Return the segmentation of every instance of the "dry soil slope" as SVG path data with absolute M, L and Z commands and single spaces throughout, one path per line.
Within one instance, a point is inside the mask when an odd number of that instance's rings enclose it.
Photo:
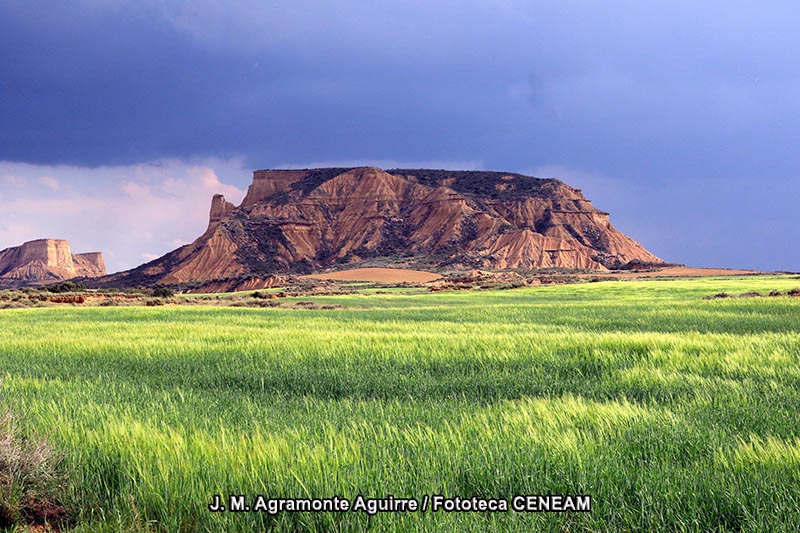
M 442 276 L 436 273 L 406 269 L 368 267 L 364 268 L 351 269 L 317 274 L 312 274 L 302 277 L 310 279 L 332 280 L 339 281 L 355 281 L 389 283 L 426 283 L 440 279 Z

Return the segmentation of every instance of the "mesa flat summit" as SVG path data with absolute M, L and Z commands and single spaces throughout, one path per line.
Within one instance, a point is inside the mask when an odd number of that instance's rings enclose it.
M 103 282 L 116 285 L 171 284 L 317 272 L 329 269 L 373 265 L 440 270 L 467 268 L 500 269 L 564 268 L 602 270 L 617 268 L 629 263 L 659 263 L 663 262 L 633 239 L 616 230 L 609 221 L 609 214 L 595 208 L 580 191 L 556 179 L 544 179 L 504 172 L 409 169 L 382 170 L 374 167 L 255 171 L 246 196 L 239 207 L 230 203 L 221 195 L 213 196 L 208 227 L 197 240 L 142 266 L 104 278 Z

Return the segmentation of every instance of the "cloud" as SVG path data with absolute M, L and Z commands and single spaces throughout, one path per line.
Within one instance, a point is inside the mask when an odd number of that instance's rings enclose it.
M 127 182 L 121 186 L 121 190 L 127 195 L 133 198 L 143 198 L 149 195 L 149 190 L 144 186 L 140 184 L 133 182 Z
M 797 192 L 800 158 L 795 137 L 800 125 L 800 71 L 794 67 L 800 36 L 796 29 L 796 1 L 775 0 L 768 9 L 756 2 L 679 0 L 578 2 L 524 0 L 404 1 L 246 0 L 225 3 L 212 0 L 78 0 L 74 2 L 0 2 L 0 160 L 27 161 L 43 167 L 35 172 L 0 175 L 0 188 L 40 201 L 86 193 L 87 178 L 51 173 L 45 165 L 69 164 L 104 183 L 96 168 L 126 168 L 125 176 L 115 176 L 109 196 L 122 204 L 167 205 L 188 179 L 201 190 L 232 184 L 242 188 L 246 181 L 211 163 L 172 183 L 154 165 L 145 165 L 139 180 L 137 163 L 212 156 L 251 168 L 345 166 L 484 168 L 522 172 L 553 162 L 574 171 L 598 206 L 612 212 L 613 220 L 663 255 L 690 263 L 800 268 L 800 254 L 784 244 L 794 239 L 795 210 L 787 201 Z M 28 221 L 4 220 L 0 224 L 13 237 L 45 229 Z M 736 252 L 738 235 L 752 235 L 752 246 Z M 188 229 L 170 240 L 190 240 L 197 233 Z M 134 263 L 142 252 L 157 253 L 150 245 L 125 259 Z M 39 179 L 45 176 L 58 180 L 56 189 Z M 52 204 L 66 215 L 76 207 Z M 749 213 L 736 221 L 727 213 Z M 153 241 L 167 243 L 153 230 Z
M 39 178 L 39 182 L 41 183 L 53 191 L 57 191 L 60 190 L 61 186 L 60 182 L 54 178 L 50 176 L 43 176 Z
M 0 227 L 0 249 L 38 238 L 61 238 L 69 240 L 75 252 L 100 250 L 106 255 L 109 271 L 125 269 L 141 264 L 143 259 L 150 260 L 194 239 L 205 230 L 212 194 L 224 193 L 230 202 L 239 203 L 246 192 L 240 186 L 220 178 L 220 174 L 235 177 L 236 183 L 247 183 L 249 171 L 243 170 L 241 160 L 218 160 L 190 161 L 166 160 L 137 165 L 89 168 L 70 166 L 44 166 L 0 161 L 0 212 L 4 213 L 4 220 Z M 32 182 L 45 185 L 46 195 L 41 187 L 31 187 Z
M 10 174 L 5 175 L 0 175 L 0 186 L 8 187 L 21 188 L 25 187 L 27 184 L 27 180 L 23 177 Z

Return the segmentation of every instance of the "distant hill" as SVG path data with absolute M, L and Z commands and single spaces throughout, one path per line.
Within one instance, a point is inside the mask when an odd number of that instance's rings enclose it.
M 305 274 L 326 269 L 371 265 L 395 266 L 431 270 L 467 268 L 499 269 L 514 268 L 563 268 L 605 270 L 631 262 L 660 263 L 660 259 L 611 225 L 608 214 L 593 207 L 580 191 L 554 179 L 544 179 L 504 172 L 403 169 L 382 170 L 375 167 L 256 171 L 246 196 L 238 208 L 219 195 L 213 196 L 208 229 L 197 240 L 138 268 L 103 278 L 104 283 L 121 285 L 181 283 L 288 274 Z
M 105 275 L 106 269 L 102 253 L 96 252 L 72 254 L 68 241 L 53 239 L 39 239 L 0 251 L 0 288 L 14 287 L 24 285 L 50 283 L 78 277 L 85 277 L 92 278 Z

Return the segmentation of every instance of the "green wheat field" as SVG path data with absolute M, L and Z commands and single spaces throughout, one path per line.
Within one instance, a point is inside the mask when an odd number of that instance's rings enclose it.
M 497 291 L 464 291 L 410 294 L 400 291 L 303 298 L 335 309 L 295 309 L 168 306 L 152 307 L 12 309 L 0 311 L 0 402 L 26 438 L 43 439 L 62 456 L 62 499 L 71 516 L 67 530 L 82 531 L 794 531 L 800 523 L 800 297 L 765 295 L 800 287 L 798 276 L 780 276 L 591 283 Z M 362 513 L 210 513 L 207 508 L 213 494 L 259 494 L 276 497 L 418 497 L 431 494 L 512 498 L 516 494 L 591 494 L 592 513 L 419 513 L 366 515 Z M 734 295 L 755 290 L 765 297 L 702 299 L 721 292 Z

